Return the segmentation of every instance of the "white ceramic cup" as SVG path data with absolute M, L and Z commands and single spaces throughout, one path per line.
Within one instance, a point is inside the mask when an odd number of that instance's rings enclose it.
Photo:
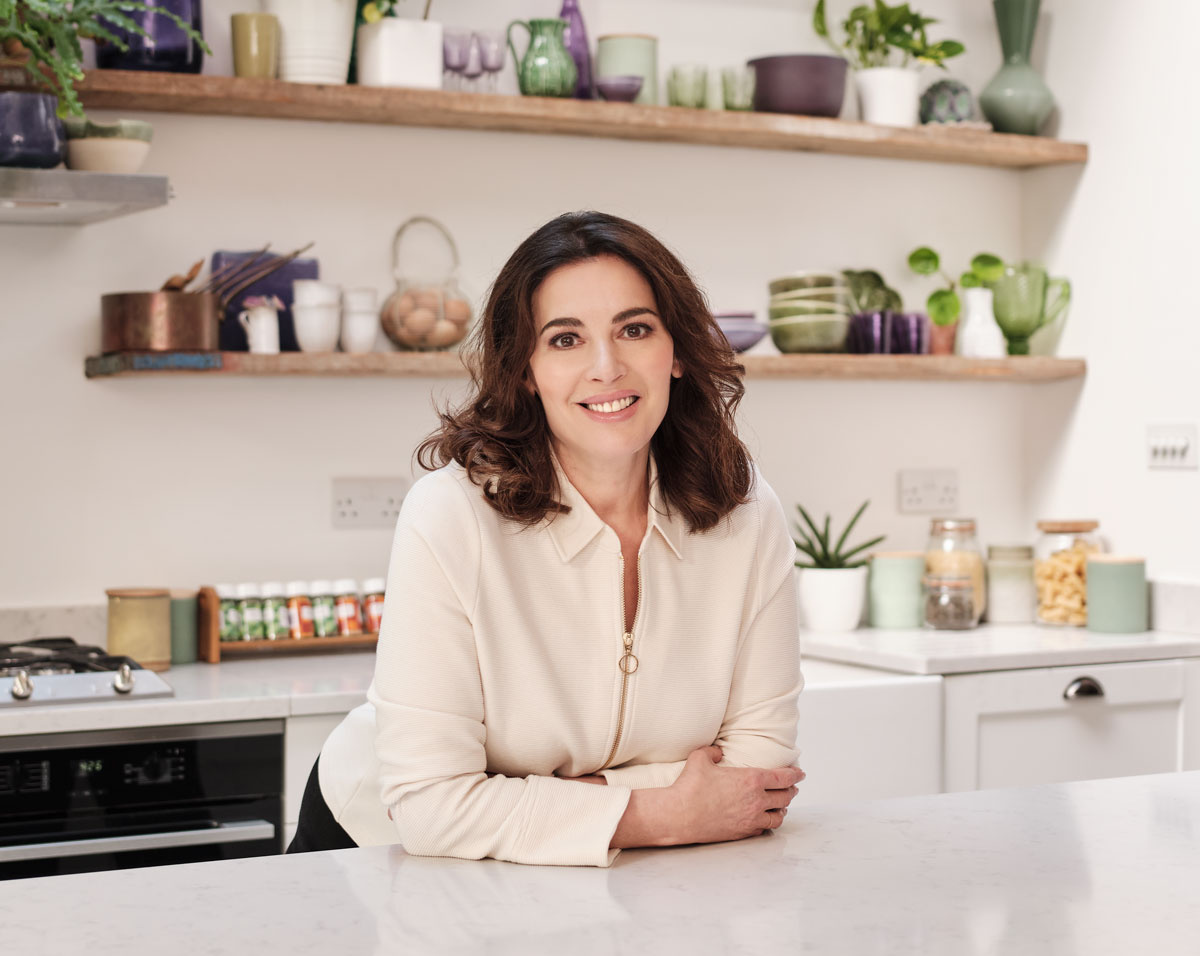
M 342 303 L 345 310 L 356 312 L 378 311 L 378 294 L 374 288 L 355 288 L 343 290 Z
M 379 314 L 375 311 L 348 311 L 343 312 L 340 339 L 342 350 L 349 353 L 366 353 L 374 351 L 380 328 Z
M 279 324 L 276 310 L 269 306 L 257 306 L 241 312 L 237 316 L 239 322 L 246 331 L 250 352 L 261 354 L 278 354 L 280 350 Z
M 294 305 L 292 309 L 295 332 L 302 351 L 311 352 L 331 352 L 336 350 L 340 328 L 340 307 L 336 304 L 324 304 L 322 305 Z
M 293 304 L 302 306 L 339 305 L 341 296 L 340 287 L 334 284 L 313 279 L 298 279 L 293 281 Z

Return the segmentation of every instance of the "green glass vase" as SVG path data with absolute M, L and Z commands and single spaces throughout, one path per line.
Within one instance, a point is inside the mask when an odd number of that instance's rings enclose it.
M 1040 0 L 992 0 L 1005 63 L 979 96 L 981 110 L 997 132 L 1038 135 L 1055 105 L 1052 93 L 1029 61 L 1039 14 Z

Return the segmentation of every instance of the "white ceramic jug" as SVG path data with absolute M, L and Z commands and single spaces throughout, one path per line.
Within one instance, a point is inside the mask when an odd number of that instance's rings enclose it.
M 238 321 L 246 331 L 250 352 L 262 354 L 278 354 L 280 350 L 279 323 L 276 309 L 267 305 L 259 305 L 238 313 Z

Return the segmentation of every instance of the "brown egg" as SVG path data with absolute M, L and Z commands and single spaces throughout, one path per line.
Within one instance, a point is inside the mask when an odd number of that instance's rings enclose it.
M 438 320 L 431 333 L 427 336 L 425 345 L 436 348 L 449 346 L 459 341 L 463 336 L 462 327 L 448 320 Z
M 438 320 L 434 311 L 424 307 L 417 307 L 405 317 L 403 324 L 406 333 L 419 339 L 427 335 L 434 327 Z
M 415 302 L 418 307 L 427 308 L 437 313 L 442 303 L 442 295 L 440 291 L 435 289 L 426 289 L 415 291 L 414 296 Z
M 445 318 L 460 325 L 465 324 L 471 318 L 471 310 L 470 306 L 466 301 L 459 299 L 447 299 L 445 303 L 444 310 Z
M 413 295 L 409 293 L 404 293 L 395 299 L 395 311 L 398 317 L 402 318 L 412 312 L 416 305 Z

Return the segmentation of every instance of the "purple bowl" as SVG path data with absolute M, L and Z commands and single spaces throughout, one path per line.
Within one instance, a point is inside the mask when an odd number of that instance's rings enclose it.
M 836 118 L 841 113 L 846 83 L 847 62 L 842 58 L 830 55 L 791 54 L 762 57 L 750 60 L 747 65 L 755 70 L 754 110 L 759 111 Z
M 757 322 L 743 318 L 733 318 L 729 320 L 718 318 L 717 323 L 732 349 L 736 352 L 743 352 L 757 344 L 767 333 L 768 327 L 765 323 Z
M 600 76 L 596 80 L 596 86 L 601 97 L 607 101 L 628 103 L 633 101 L 639 94 L 644 81 L 643 77 L 635 75 Z

